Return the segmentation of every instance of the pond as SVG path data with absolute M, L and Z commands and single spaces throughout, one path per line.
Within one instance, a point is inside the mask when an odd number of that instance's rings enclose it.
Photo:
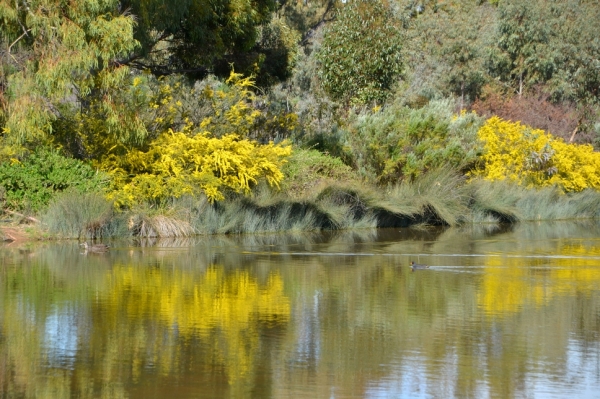
M 204 237 L 174 240 L 113 241 L 108 253 L 85 253 L 76 241 L 0 245 L 0 398 L 454 398 L 600 398 L 600 224 L 596 222 L 561 222 L 440 229 L 386 229 L 321 233 Z M 410 260 L 429 265 L 429 269 L 410 271 Z

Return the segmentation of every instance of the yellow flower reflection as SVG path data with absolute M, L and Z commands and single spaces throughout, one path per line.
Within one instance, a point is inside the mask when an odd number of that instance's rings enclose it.
M 558 249 L 556 256 L 550 257 L 503 257 L 491 256 L 485 258 L 485 271 L 482 284 L 478 294 L 478 303 L 488 315 L 504 315 L 516 312 L 526 306 L 541 306 L 546 304 L 556 296 L 579 294 L 588 295 L 598 288 L 600 281 L 600 263 L 597 258 L 600 253 L 600 248 L 579 245 L 564 245 Z
M 260 284 L 248 271 L 242 270 L 227 272 L 221 266 L 213 266 L 201 275 L 180 269 L 172 270 L 140 268 L 125 265 L 114 267 L 110 275 L 111 287 L 107 300 L 108 310 L 106 316 L 115 323 L 125 315 L 128 320 L 139 320 L 145 323 L 157 323 L 183 340 L 192 338 L 204 340 L 209 348 L 214 348 L 214 360 L 224 366 L 231 384 L 251 378 L 254 361 L 259 345 L 259 324 L 264 323 L 288 323 L 290 316 L 290 302 L 284 291 L 283 280 L 279 274 L 271 273 L 264 284 Z M 169 366 L 161 368 L 167 373 L 171 371 Z

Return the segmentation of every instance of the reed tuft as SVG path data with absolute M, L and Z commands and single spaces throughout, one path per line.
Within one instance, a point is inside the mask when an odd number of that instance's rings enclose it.
M 56 197 L 50 204 L 47 210 L 41 218 L 49 233 L 66 238 L 86 238 L 90 239 L 125 234 L 126 230 L 122 218 L 115 214 L 112 203 L 104 198 L 102 194 L 97 192 L 83 193 L 68 191 Z

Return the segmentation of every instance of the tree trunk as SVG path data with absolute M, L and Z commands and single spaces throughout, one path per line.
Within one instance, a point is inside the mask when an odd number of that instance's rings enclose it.
M 464 79 L 461 83 L 461 99 L 460 110 L 462 111 L 464 108 L 464 85 L 465 87 Z
M 571 136 L 569 140 L 569 143 L 572 143 L 578 130 L 579 126 L 577 126 L 574 131 L 573 131 Z
M 523 73 L 521 70 L 519 77 L 519 97 L 523 96 L 522 95 L 523 85 Z

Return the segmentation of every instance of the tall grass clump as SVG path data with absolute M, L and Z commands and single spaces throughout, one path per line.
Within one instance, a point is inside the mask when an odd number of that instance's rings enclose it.
M 267 202 L 256 197 L 235 196 L 225 201 L 211 203 L 201 197 L 187 202 L 191 211 L 190 223 L 198 234 L 230 234 L 276 232 L 289 231 L 312 231 L 322 229 L 323 216 L 316 207 L 284 198 L 274 198 Z
M 470 200 L 469 190 L 462 175 L 450 167 L 446 167 L 433 170 L 412 181 L 404 181 L 392 187 L 389 192 L 389 200 L 392 204 L 395 211 L 402 214 L 410 215 L 416 220 L 427 223 L 436 224 L 447 224 L 452 226 L 457 225 L 464 221 L 469 211 L 468 207 Z
M 547 187 L 542 189 L 538 189 L 524 190 L 523 194 L 516 204 L 521 216 L 521 220 L 555 220 L 578 219 L 591 219 L 600 217 L 600 192 L 592 189 L 588 189 L 575 193 L 564 193 L 559 187 Z
M 155 214 L 137 211 L 129 217 L 129 224 L 131 233 L 135 236 L 148 238 L 159 237 L 186 237 L 194 235 L 195 232 L 189 221 L 169 215 L 159 214 Z
M 191 221 L 194 210 L 193 206 L 194 202 L 194 197 L 190 196 L 184 196 L 180 198 L 173 198 L 162 206 L 155 206 L 147 204 L 140 204 L 126 213 L 128 222 L 128 227 L 131 235 L 144 238 L 187 237 L 195 235 L 197 232 L 193 227 Z M 202 197 L 207 201 L 205 196 Z
M 238 234 L 242 233 L 291 232 L 343 229 L 351 228 L 376 227 L 374 215 L 362 201 L 372 202 L 366 190 L 358 194 L 356 189 L 333 187 L 328 184 L 322 184 L 307 191 L 301 200 L 283 193 L 276 193 L 266 186 L 262 186 L 250 196 L 232 195 L 224 201 L 211 203 L 204 197 L 190 197 L 178 199 L 176 206 L 186 209 L 192 227 L 197 234 Z
M 326 215 L 328 215 L 332 227 L 336 229 L 363 228 L 370 228 L 377 227 L 377 209 L 382 207 L 382 198 L 376 194 L 374 187 L 356 182 L 339 182 L 332 184 L 323 184 L 315 189 L 312 195 L 311 202 Z
M 522 198 L 526 189 L 513 182 L 505 181 L 492 182 L 481 179 L 475 179 L 468 184 L 472 194 L 470 222 L 476 223 L 481 222 L 489 222 L 512 223 L 522 218 L 521 212 L 517 206 L 517 202 Z
M 493 221 L 505 223 L 513 223 L 519 221 L 580 219 L 591 219 L 600 217 L 600 192 L 592 189 L 588 189 L 574 193 L 564 193 L 559 186 L 536 188 L 528 188 L 521 186 L 514 182 L 505 180 L 492 182 L 481 179 L 471 180 L 469 186 L 472 192 L 471 215 L 470 223 Z
M 127 227 L 124 218 L 115 214 L 113 204 L 109 201 L 100 192 L 81 193 L 74 191 L 68 191 L 54 198 L 41 218 L 42 221 L 50 233 L 66 238 L 95 238 L 127 234 Z

